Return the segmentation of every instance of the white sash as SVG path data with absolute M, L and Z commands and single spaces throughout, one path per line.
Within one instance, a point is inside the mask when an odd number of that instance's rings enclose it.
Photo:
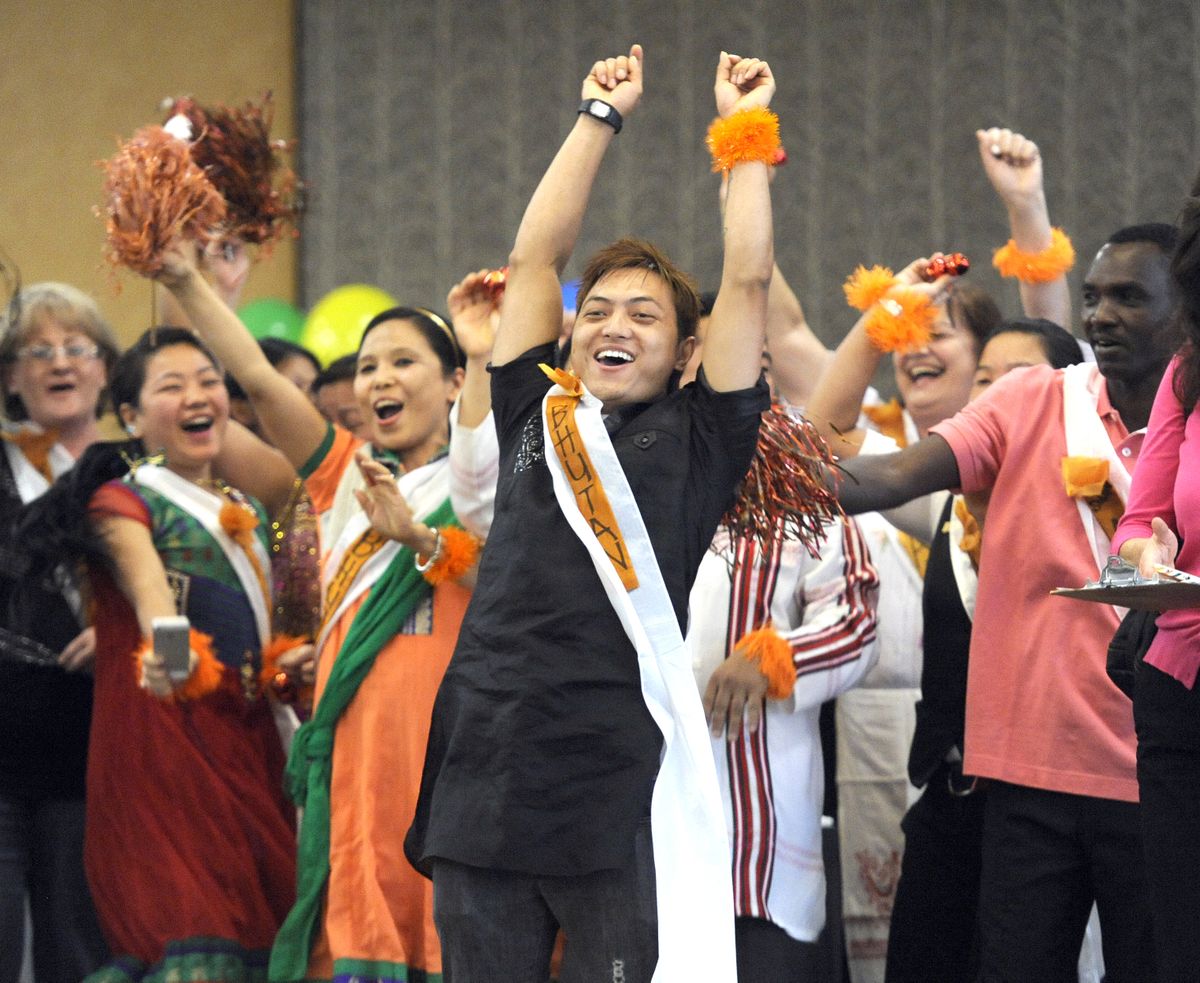
M 219 513 L 227 499 L 206 490 L 160 465 L 142 464 L 132 474 L 136 482 L 157 492 L 194 517 L 222 548 L 236 575 L 251 607 L 258 632 L 260 646 L 264 646 L 271 640 L 271 627 L 268 597 L 264 595 L 263 584 L 242 547 L 220 526 Z M 252 547 L 260 569 L 269 586 L 270 571 L 269 556 L 256 535 Z
M 44 494 L 51 485 L 42 474 L 33 466 L 15 443 L 5 440 L 3 444 L 14 481 L 22 503 L 27 504 Z M 49 462 L 52 475 L 56 479 L 71 468 L 76 461 L 60 443 L 56 443 L 49 449 Z
M 978 583 L 978 576 L 969 554 L 960 547 L 964 533 L 964 527 L 953 506 L 950 511 L 948 534 L 951 566 L 962 605 L 969 619 L 974 620 L 974 616 Z M 956 495 L 955 502 L 959 501 Z
M 1117 453 L 1097 412 L 1099 386 L 1105 384 L 1096 365 L 1084 362 L 1066 367 L 1063 371 L 1064 428 L 1068 455 L 1107 459 L 1109 466 L 1108 481 L 1123 503 L 1127 502 L 1131 484 L 1131 476 L 1122 459 Z M 1077 497 L 1075 501 L 1098 572 L 1106 566 L 1111 550 L 1111 542 L 1085 500 Z M 1124 618 L 1126 608 L 1113 606 L 1118 618 Z
M 1064 425 L 1068 455 L 1106 459 L 1109 463 L 1109 482 L 1123 503 L 1127 501 L 1131 484 L 1131 476 L 1124 462 L 1115 449 L 1097 412 L 1099 386 L 1104 384 L 1096 364 L 1080 363 L 1063 369 Z M 1111 542 L 1084 499 L 1076 499 L 1076 504 L 1099 571 L 1105 567 L 1111 550 Z
M 691 660 L 640 512 L 601 418 L 601 403 L 585 390 L 575 413 L 576 424 L 623 535 L 640 586 L 628 592 L 579 508 L 554 447 L 543 402 L 545 457 L 564 516 L 589 553 L 607 596 L 637 652 L 644 701 L 663 736 L 663 752 L 652 799 L 651 820 L 657 892 L 659 956 L 653 979 L 657 983 L 695 983 L 702 980 L 731 981 L 736 979 L 731 865 L 728 838 L 710 740 L 692 670 Z M 555 384 L 546 397 L 563 395 L 567 392 Z
M 396 480 L 400 493 L 419 521 L 429 515 L 448 498 L 450 491 L 450 476 L 448 458 L 443 458 L 402 475 Z M 325 618 L 323 627 L 317 641 L 316 650 L 320 653 L 332 628 L 355 602 L 377 582 L 401 548 L 399 543 L 389 540 L 371 556 L 360 570 L 333 613 Z M 322 595 L 327 591 L 329 583 L 336 574 L 347 550 L 370 528 L 370 522 L 360 506 L 344 523 L 323 564 L 322 579 Z M 352 462 L 343 476 L 334 500 L 342 495 L 343 487 L 361 487 L 361 481 L 354 483 L 354 476 L 360 475 L 357 465 Z
M 12 476 L 22 503 L 28 504 L 46 492 L 50 486 L 44 475 L 35 468 L 16 444 L 9 441 L 2 441 Z M 86 625 L 88 621 L 77 585 L 68 565 L 64 564 L 55 569 L 56 584 L 68 605 L 80 623 Z M 74 466 L 75 460 L 61 443 L 55 443 L 49 450 L 49 463 L 52 475 L 56 480 Z

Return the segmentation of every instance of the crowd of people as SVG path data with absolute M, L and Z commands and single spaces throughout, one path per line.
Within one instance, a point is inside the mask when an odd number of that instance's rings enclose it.
M 899 271 L 859 268 L 845 288 L 860 316 L 834 352 L 818 341 L 775 259 L 771 195 L 787 194 L 769 64 L 721 52 L 708 143 L 720 181 L 723 260 L 719 290 L 707 295 L 655 245 L 626 235 L 587 259 L 572 312 L 561 289 L 603 160 L 643 98 L 644 53 L 638 44 L 586 72 L 578 116 L 526 207 L 506 267 L 463 275 L 438 311 L 412 302 L 373 317 L 350 355 L 325 366 L 297 344 L 255 339 L 235 313 L 254 249 L 290 220 L 264 115 L 177 102 L 158 146 L 190 155 L 222 204 L 220 230 L 161 224 L 170 190 L 112 255 L 154 281 L 160 319 L 123 352 L 92 298 L 57 282 L 16 289 L 0 326 L 0 495 L 0 983 L 16 980 L 28 948 L 36 983 L 169 981 L 608 981 L 1149 983 L 1200 979 L 1200 857 L 1189 818 L 1200 810 L 1200 617 L 1194 607 L 1162 612 L 1128 698 L 1106 673 L 1106 653 L 1125 609 L 1050 595 L 1094 580 L 1117 554 L 1153 581 L 1166 567 L 1200 575 L 1191 412 L 1200 398 L 1200 185 L 1173 224 L 1147 222 L 1114 231 L 1088 262 L 1074 335 L 1070 239 L 1051 223 L 1037 144 L 1004 128 L 977 131 L 980 165 L 1010 223 L 995 265 L 1018 284 L 1019 317 L 963 276 L 968 262 L 926 249 Z M 886 403 L 870 385 L 890 352 L 898 398 Z M 249 184 L 229 160 L 240 152 L 267 169 Z M 110 411 L 125 437 L 101 438 Z

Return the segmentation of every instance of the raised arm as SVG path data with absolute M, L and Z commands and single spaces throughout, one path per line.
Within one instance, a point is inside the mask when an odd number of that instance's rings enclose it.
M 493 363 L 501 366 L 533 347 L 557 340 L 562 326 L 562 296 L 559 278 L 573 251 L 600 164 L 621 122 L 607 122 L 583 111 L 540 182 L 524 214 L 510 257 L 504 304 L 493 355 Z M 581 86 L 584 101 L 598 100 L 615 110 L 621 120 L 630 116 L 641 98 L 643 73 L 641 45 L 633 44 L 628 55 L 596 61 Z
M 176 299 L 193 327 L 223 365 L 231 372 L 248 396 L 267 434 L 295 469 L 307 461 L 325 438 L 328 424 L 308 397 L 271 365 L 251 334 L 200 273 L 186 244 L 175 244 L 164 258 L 164 267 L 159 279 Z
M 759 377 L 766 330 L 768 290 L 774 267 L 772 215 L 769 186 L 769 165 L 761 161 L 744 161 L 731 167 L 723 227 L 724 258 L 720 288 L 706 335 L 701 364 L 709 384 L 717 391 L 729 391 L 751 387 Z M 723 120 L 745 110 L 767 108 L 775 91 L 775 80 L 767 63 L 722 52 L 718 63 L 714 91 L 718 114 Z
M 843 460 L 857 457 L 865 436 L 858 425 L 864 397 L 884 355 L 869 339 L 866 329 L 868 313 L 864 313 L 850 330 L 834 352 L 806 404 L 805 413 L 828 444 L 832 452 Z M 911 263 L 896 276 L 901 286 L 926 293 L 933 299 L 945 290 L 946 277 L 930 284 L 923 281 L 920 273 L 928 264 L 928 258 L 919 258 Z
M 452 288 L 447 297 L 447 307 L 454 325 L 455 333 L 467 362 L 463 386 L 458 396 L 458 426 L 474 428 L 484 421 L 491 409 L 491 391 L 486 367 L 491 357 L 500 317 L 500 302 L 485 281 L 490 271 L 485 269 L 469 274 Z
M 773 390 L 788 404 L 795 407 L 805 407 L 821 376 L 833 358 L 833 354 L 815 334 L 807 322 L 801 303 L 776 262 L 773 266 L 767 301 L 766 350 L 769 356 Z M 723 174 L 719 194 L 720 216 L 724 226 L 729 174 Z M 779 173 L 778 167 L 770 167 L 769 180 L 773 184 Z
M 771 373 L 775 390 L 789 405 L 803 407 L 807 405 L 822 375 L 833 359 L 833 354 L 810 328 L 799 300 L 776 263 L 773 269 L 768 295 L 766 338 L 766 348 L 771 360 Z
M 1021 252 L 1038 253 L 1051 245 L 1051 227 L 1044 189 L 1042 162 L 1037 145 L 1020 134 L 1007 129 L 992 128 L 975 132 L 984 171 L 1006 209 L 1012 240 Z M 1040 283 L 1020 281 L 1020 295 L 1025 316 L 1047 319 L 1071 330 L 1071 297 L 1065 273 L 1048 282 Z

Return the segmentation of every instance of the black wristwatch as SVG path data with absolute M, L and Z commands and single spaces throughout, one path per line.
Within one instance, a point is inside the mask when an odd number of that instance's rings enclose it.
M 615 133 L 620 133 L 623 123 L 623 119 L 616 108 L 603 100 L 593 98 L 582 100 L 577 113 L 587 115 L 612 127 Z

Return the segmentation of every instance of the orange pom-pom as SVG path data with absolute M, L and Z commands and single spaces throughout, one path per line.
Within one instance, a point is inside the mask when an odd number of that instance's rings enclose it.
M 709 127 L 706 142 L 713 159 L 712 171 L 716 172 L 727 171 L 742 162 L 759 162 L 769 165 L 776 164 L 780 141 L 778 115 L 765 108 L 756 107 L 738 112 L 727 118 L 716 118 Z
M 163 251 L 179 235 L 204 245 L 220 236 L 226 213 L 225 203 L 202 169 L 192 159 L 187 144 L 158 127 L 145 127 L 120 146 L 115 157 L 100 165 L 106 170 L 106 259 L 115 266 L 124 266 L 149 277 L 161 271 Z
M 891 269 L 876 265 L 868 269 L 860 265 L 845 281 L 843 288 L 848 304 L 852 307 L 861 311 L 865 311 L 884 297 L 891 288 L 897 284 L 897 278 Z
M 455 580 L 465 574 L 477 562 L 479 551 L 479 542 L 471 533 L 456 527 L 448 526 L 440 529 L 440 554 L 436 562 L 422 573 L 426 581 L 435 586 L 443 582 Z
M 774 699 L 784 699 L 792 695 L 797 677 L 790 644 L 776 632 L 771 624 L 744 635 L 736 644 L 735 651 L 749 661 L 756 662 L 768 681 L 768 697 Z
M 871 308 L 866 317 L 864 326 L 868 337 L 874 346 L 884 352 L 904 352 L 922 347 L 929 342 L 936 309 L 926 296 L 911 289 L 897 289 Z
M 1051 233 L 1051 244 L 1041 251 L 1034 253 L 1023 252 L 1017 248 L 1015 241 L 1010 239 L 1007 244 L 996 251 L 993 258 L 993 264 L 1003 277 L 1014 277 L 1026 283 L 1044 283 L 1052 281 L 1069 271 L 1075 263 L 1075 252 L 1068 236 L 1059 228 L 1052 228 Z
M 252 541 L 252 534 L 259 524 L 258 516 L 249 507 L 233 501 L 227 501 L 222 505 L 218 517 L 222 530 L 242 546 L 248 546 Z

